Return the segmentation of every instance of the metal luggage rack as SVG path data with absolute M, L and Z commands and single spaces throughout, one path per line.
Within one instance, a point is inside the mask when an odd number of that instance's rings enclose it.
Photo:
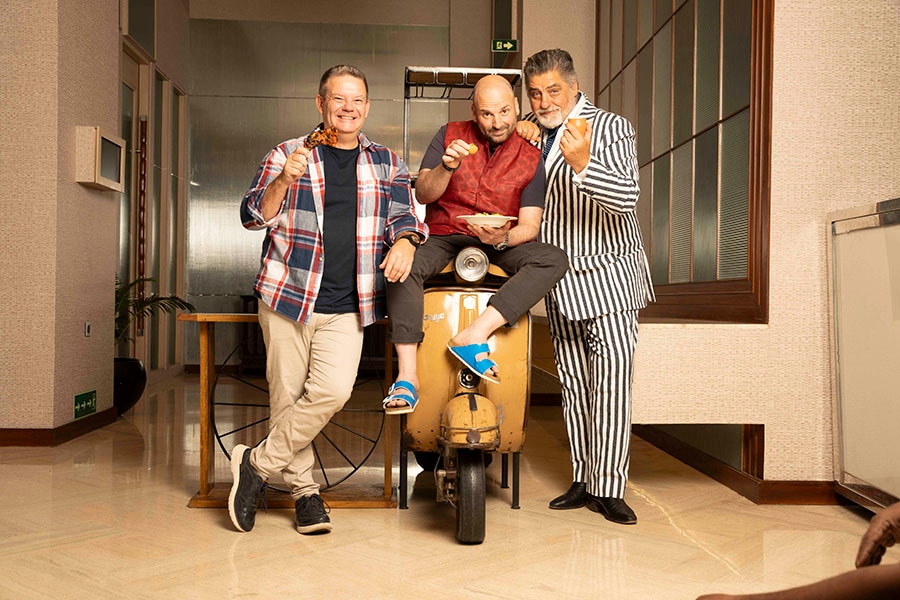
M 407 66 L 405 76 L 405 99 L 411 99 L 432 100 L 471 99 L 474 86 L 478 80 L 487 75 L 499 75 L 507 79 L 515 89 L 519 84 L 521 79 L 521 71 L 517 69 L 496 69 L 474 68 Z

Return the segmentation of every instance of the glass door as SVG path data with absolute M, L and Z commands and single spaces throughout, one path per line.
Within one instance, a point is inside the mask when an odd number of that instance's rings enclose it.
M 180 296 L 182 285 L 184 214 L 184 130 L 186 104 L 183 92 L 150 64 L 139 62 L 132 53 L 123 52 L 121 63 L 121 136 L 126 139 L 126 191 L 121 195 L 117 276 L 123 282 L 142 277 L 150 279 L 139 293 Z M 162 376 L 169 367 L 180 364 L 182 360 L 180 333 L 175 316 L 163 313 L 139 320 L 129 336 L 134 339 L 119 349 L 120 356 L 133 356 L 142 360 L 151 381 Z
M 120 123 L 119 135 L 126 141 L 124 190 L 119 196 L 119 228 L 117 270 L 116 274 L 119 281 L 128 282 L 134 278 L 135 269 L 133 263 L 133 234 L 135 230 L 135 170 L 138 163 L 136 155 L 138 148 L 138 129 L 140 74 L 140 66 L 124 51 L 121 56 Z M 124 340 L 117 349 L 117 356 L 133 356 L 132 342 Z M 127 337 L 134 337 L 134 332 L 130 332 Z

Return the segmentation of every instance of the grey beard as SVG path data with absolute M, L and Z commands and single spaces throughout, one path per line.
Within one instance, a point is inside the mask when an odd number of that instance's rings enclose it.
M 557 110 L 546 115 L 535 114 L 541 126 L 547 129 L 553 129 L 562 125 L 563 120 L 561 110 Z

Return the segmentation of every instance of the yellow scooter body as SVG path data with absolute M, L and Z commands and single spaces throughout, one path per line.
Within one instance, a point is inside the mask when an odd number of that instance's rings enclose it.
M 448 286 L 425 289 L 424 338 L 417 352 L 420 399 L 415 411 L 407 416 L 403 439 L 404 446 L 412 451 L 439 452 L 438 441 L 443 432 L 445 444 L 460 447 L 479 447 L 504 453 L 520 452 L 524 444 L 530 383 L 531 320 L 529 314 L 523 315 L 514 326 L 499 328 L 488 341 L 491 359 L 498 364 L 501 382 L 497 384 L 469 376 L 470 371 L 446 349 L 449 340 L 484 311 L 495 290 L 483 287 Z M 472 427 L 476 429 L 495 428 L 495 434 L 483 433 L 478 443 L 465 445 L 463 439 Z M 477 410 L 469 411 L 473 396 Z

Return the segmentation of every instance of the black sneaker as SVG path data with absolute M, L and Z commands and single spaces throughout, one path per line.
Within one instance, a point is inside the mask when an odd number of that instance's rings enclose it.
M 328 513 L 331 509 L 326 510 L 326 506 L 320 495 L 316 494 L 304 496 L 295 501 L 296 519 L 296 523 L 297 531 L 302 534 L 314 534 L 327 533 L 332 530 L 332 525 Z
M 250 447 L 240 444 L 233 449 L 231 461 L 231 469 L 233 476 L 233 482 L 228 501 L 229 514 L 233 523 L 238 530 L 244 532 L 250 531 L 254 527 L 256 513 L 260 497 L 264 495 L 266 483 L 250 464 Z

